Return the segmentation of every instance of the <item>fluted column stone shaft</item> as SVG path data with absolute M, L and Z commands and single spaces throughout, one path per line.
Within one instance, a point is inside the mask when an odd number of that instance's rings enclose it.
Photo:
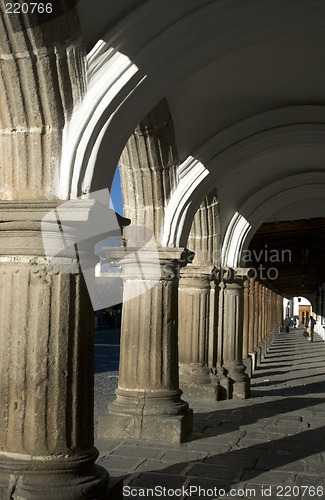
M 272 330 L 275 334 L 276 333 L 280 330 L 278 330 L 277 313 L 277 303 L 278 295 L 276 292 L 272 292 Z
M 262 342 L 263 342 L 267 334 L 267 319 L 268 313 L 267 294 L 267 289 L 263 284 L 262 293 L 262 313 L 263 317 L 262 330 Z
M 278 304 L 278 320 L 280 328 L 284 327 L 283 326 L 283 299 L 280 295 L 279 297 Z
M 232 398 L 232 385 L 230 380 L 227 374 L 227 370 L 224 366 L 224 362 L 225 336 L 225 317 L 224 313 L 225 307 L 225 291 L 226 285 L 224 281 L 220 281 L 219 284 L 218 316 L 218 325 L 217 342 L 216 371 L 218 379 L 220 385 L 219 390 L 219 395 L 220 399 L 225 399 Z
M 215 339 L 209 335 L 210 319 L 210 293 L 211 289 L 210 282 L 212 278 L 213 268 L 190 265 L 181 271 L 181 278 L 179 284 L 179 352 L 180 384 L 183 389 L 192 393 L 197 389 L 199 395 L 205 395 L 217 398 L 217 386 L 215 379 L 212 387 L 211 385 L 211 366 L 209 366 L 209 355 L 210 349 L 209 342 Z
M 199 266 L 220 266 L 220 227 L 219 206 L 216 189 L 213 189 L 200 205 L 194 216 L 189 235 L 187 246 L 194 254 L 193 264 Z
M 269 311 L 270 313 L 269 304 L 269 290 L 266 286 L 265 288 L 265 294 L 264 298 L 265 304 L 265 323 L 264 334 L 264 338 L 266 338 L 269 332 Z
M 274 294 L 273 290 L 270 290 L 270 312 L 269 327 L 269 331 L 272 333 L 275 326 L 274 321 Z
M 255 281 L 254 290 L 254 304 L 255 308 L 254 319 L 254 350 L 257 346 L 259 341 L 259 332 L 260 314 L 260 310 L 259 291 L 260 289 L 258 281 Z
M 150 278 L 147 271 L 145 280 L 139 274 L 137 259 L 131 256 L 124 259 L 122 263 L 124 272 L 124 290 L 122 315 L 120 372 L 116 398 L 109 406 L 109 415 L 100 417 L 99 424 L 99 433 L 101 437 L 135 438 L 139 439 L 180 442 L 192 431 L 192 413 L 187 403 L 181 400 L 181 391 L 179 387 L 178 362 L 178 271 L 178 261 L 182 256 L 182 252 L 174 249 L 159 250 L 159 275 L 154 268 L 151 253 L 148 249 L 147 259 L 142 258 L 141 266 L 146 266 L 147 270 L 154 269 Z M 146 290 L 142 294 L 144 284 Z
M 256 327 L 257 328 L 256 343 L 254 347 L 254 352 L 256 353 L 256 357 L 255 368 L 261 363 L 263 354 L 263 344 L 265 329 L 265 304 L 264 285 L 258 281 L 257 285 L 256 294 L 257 309 L 258 313 Z
M 246 368 L 246 372 L 251 378 L 254 365 L 254 359 L 252 359 L 253 348 L 254 344 L 254 313 L 255 315 L 254 306 L 254 279 L 248 279 L 244 281 L 244 309 L 243 332 L 243 353 L 242 351 L 243 363 Z
M 247 359 L 248 355 L 248 345 L 249 323 L 249 280 L 245 280 L 243 284 L 243 342 L 242 357 Z
M 219 299 L 219 288 L 217 284 L 217 280 L 213 279 L 210 283 L 210 312 L 209 331 L 208 354 L 208 365 L 214 373 L 217 365 L 218 333 L 218 321 Z
M 171 192 L 176 184 L 176 169 L 179 162 L 177 153 L 173 123 L 168 104 L 166 99 L 162 99 L 148 115 L 143 119 L 129 139 L 120 157 L 119 164 L 123 200 L 124 216 L 130 218 L 133 226 L 141 226 L 150 228 L 159 244 L 161 237 L 161 230 L 164 214 L 164 210 Z M 125 234 L 128 238 L 128 230 L 126 229 Z
M 267 289 L 267 325 L 266 346 L 266 350 L 268 350 L 270 346 L 273 341 L 272 317 L 273 311 L 273 292 L 271 289 Z
M 272 298 L 273 293 L 272 290 L 269 289 L 268 304 L 268 334 L 271 333 L 272 329 L 272 322 L 273 304 L 273 296 Z
M 255 320 L 255 315 L 256 317 L 255 310 L 255 280 L 250 278 L 249 283 L 249 320 L 248 327 L 249 331 L 248 346 L 248 352 L 250 355 L 253 351 L 254 347 L 254 342 Z
M 229 382 L 229 392 L 228 397 L 241 398 L 246 398 L 249 394 L 249 378 L 245 372 L 245 367 L 242 361 L 243 337 L 243 291 L 242 282 L 236 282 L 232 277 L 230 280 L 221 282 L 220 286 L 222 294 L 222 311 L 219 310 L 223 317 L 222 322 L 218 322 L 223 331 L 222 334 L 223 346 L 221 363 L 225 374 Z M 223 384 L 222 378 L 219 384 Z
M 0 202 L 0 401 L 0 495 L 3 500 L 14 498 L 40 500 L 46 498 L 50 500 L 91 500 L 104 494 L 107 488 L 108 473 L 94 464 L 99 452 L 94 448 L 93 429 L 93 312 L 77 256 L 61 255 L 59 267 L 52 267 L 44 254 L 41 227 L 42 217 L 53 208 L 49 203 L 17 203 Z M 58 236 L 48 227 L 47 235 L 52 243 L 54 255 Z
M 263 345 L 263 355 L 265 358 L 267 342 L 268 330 L 269 310 L 269 290 L 265 285 L 264 290 L 264 337 L 262 341 Z
M 263 286 L 260 282 L 259 287 L 259 328 L 258 339 L 259 343 L 262 341 L 263 337 L 263 329 L 264 315 L 263 296 Z
M 27 200 L 56 199 L 60 198 L 60 172 L 65 166 L 60 165 L 63 128 L 70 117 L 74 107 L 85 93 L 86 83 L 86 56 L 81 35 L 77 12 L 74 0 L 63 0 L 60 6 L 53 2 L 54 15 L 44 14 L 42 20 L 30 12 L 26 14 L 6 14 L 5 1 L 1 0 L 0 35 L 0 200 Z M 59 16 L 54 14 L 59 10 L 63 13 Z
M 183 389 L 189 384 L 191 385 L 191 394 L 195 393 L 195 385 L 200 384 L 199 392 L 213 398 L 218 397 L 218 379 L 215 375 L 216 368 L 218 307 L 218 296 L 215 292 L 216 267 L 220 265 L 220 229 L 219 206 L 216 189 L 213 189 L 204 199 L 195 213 L 188 238 L 187 247 L 195 253 L 192 264 L 183 270 L 180 285 L 179 308 L 180 314 L 179 335 L 180 375 Z M 200 362 L 197 362 L 197 351 L 200 351 Z M 213 387 L 210 386 L 213 378 Z M 186 360 L 182 357 L 186 354 Z

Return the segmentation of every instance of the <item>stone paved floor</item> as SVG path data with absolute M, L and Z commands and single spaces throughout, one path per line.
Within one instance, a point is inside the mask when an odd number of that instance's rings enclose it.
M 124 477 L 124 498 L 175 498 L 179 499 L 216 498 L 268 498 L 325 499 L 325 343 L 316 334 L 314 343 L 310 343 L 303 337 L 302 330 L 294 330 L 288 333 L 282 333 L 277 336 L 263 364 L 255 373 L 252 382 L 252 397 L 246 401 L 232 400 L 215 402 L 191 400 L 187 394 L 183 396 L 193 408 L 195 429 L 192 441 L 180 445 L 147 443 L 132 441 L 97 441 L 96 445 L 100 452 L 99 463 L 108 469 L 114 482 L 117 478 Z

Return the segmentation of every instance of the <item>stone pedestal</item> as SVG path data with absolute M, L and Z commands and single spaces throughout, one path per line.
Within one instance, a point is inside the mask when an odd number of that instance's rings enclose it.
M 146 280 L 139 273 L 138 263 L 132 255 L 124 259 L 122 263 L 124 271 L 124 292 L 122 318 L 120 370 L 118 387 L 115 401 L 109 405 L 109 415 L 99 417 L 99 434 L 101 438 L 132 438 L 156 441 L 181 442 L 190 435 L 192 428 L 192 412 L 187 403 L 181 399 L 182 392 L 179 388 L 178 361 L 178 294 L 179 260 L 184 258 L 181 251 L 164 249 L 159 251 L 159 276 L 154 262 L 154 256 L 149 249 L 145 257 L 142 253 L 141 265 L 146 267 Z M 153 271 L 149 279 L 151 267 Z M 139 294 L 135 293 L 138 286 Z
M 209 338 L 210 314 L 210 293 L 211 289 L 210 284 L 213 272 L 213 268 L 190 265 L 181 272 L 181 278 L 179 284 L 179 368 L 180 384 L 185 393 L 196 396 L 217 399 L 218 393 L 218 384 L 214 376 L 212 379 L 211 367 L 209 367 L 209 353 L 212 349 L 209 345 L 209 341 L 213 342 L 213 338 Z
M 0 202 L 0 345 L 0 495 L 2 499 L 75 500 L 100 498 L 107 491 L 108 473 L 94 464 L 98 454 L 93 444 L 93 312 L 77 258 L 61 254 L 59 267 L 53 269 L 45 259 L 40 228 L 42 218 L 52 207 L 47 203 L 20 203 Z M 47 228 L 55 252 L 57 236 L 51 234 L 51 228 Z

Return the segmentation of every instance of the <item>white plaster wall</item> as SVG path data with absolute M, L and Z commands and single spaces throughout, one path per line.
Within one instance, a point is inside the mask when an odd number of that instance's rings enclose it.
M 310 301 L 304 297 L 300 297 L 302 296 L 298 297 L 294 297 L 294 315 L 299 315 L 299 305 L 311 305 Z M 302 301 L 298 302 L 298 298 L 302 299 L 300 300 Z

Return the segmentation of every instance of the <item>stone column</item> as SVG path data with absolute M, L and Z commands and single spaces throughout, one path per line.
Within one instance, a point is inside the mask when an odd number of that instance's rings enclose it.
M 256 364 L 254 348 L 255 323 L 255 279 L 250 279 L 249 282 L 249 319 L 248 330 L 249 328 L 248 335 L 248 353 L 250 360 L 250 372 L 248 372 L 251 377 Z
M 185 392 L 191 395 L 206 396 L 213 399 L 217 399 L 218 391 L 218 385 L 215 377 L 212 384 L 211 371 L 211 364 L 209 367 L 209 354 L 210 350 L 209 341 L 214 340 L 209 338 L 210 314 L 210 282 L 212 278 L 213 270 L 211 267 L 206 267 L 191 265 L 182 270 L 179 285 L 179 366 L 180 383 Z
M 253 362 L 253 369 L 254 371 L 257 367 L 258 353 L 259 331 L 260 312 L 259 289 L 259 282 L 255 280 L 254 289 L 254 331 L 253 352 L 252 350 L 253 356 L 252 355 Z
M 224 312 L 225 284 L 222 280 L 219 284 L 220 292 L 219 291 L 218 324 L 217 347 L 217 364 L 216 369 L 217 375 L 220 385 L 219 394 L 221 399 L 226 399 L 231 398 L 231 390 L 230 381 L 227 376 L 227 372 L 224 366 L 224 338 L 225 334 L 224 325 Z
M 262 283 L 259 283 L 259 324 L 258 341 L 258 345 L 260 344 L 263 338 L 263 324 L 264 316 L 263 297 L 263 288 L 264 290 Z
M 250 315 L 252 314 L 252 310 L 250 309 L 249 296 L 250 281 L 245 279 L 243 286 L 244 287 L 243 294 L 244 311 L 243 314 L 243 349 L 242 353 L 243 363 L 246 368 L 246 373 L 251 377 L 252 370 L 252 366 L 251 359 L 249 356 L 249 334 L 250 330 L 249 329 Z
M 269 330 L 268 336 L 267 349 L 270 347 L 274 339 L 274 326 L 273 322 L 274 302 L 274 294 L 272 290 L 270 290 L 269 293 L 269 326 L 268 330 Z
M 240 398 L 240 399 L 247 398 L 249 394 L 249 378 L 245 372 L 245 367 L 242 361 L 243 335 L 243 293 L 242 280 L 236 280 L 233 271 L 229 280 L 221 282 L 221 287 L 223 299 L 223 320 L 222 324 L 223 332 L 223 368 L 229 381 L 229 397 Z
M 262 336 L 260 345 L 261 347 L 261 361 L 263 360 L 266 354 L 266 342 L 268 322 L 268 290 L 266 286 L 262 284 Z
M 99 435 L 103 438 L 131 438 L 167 442 L 182 442 L 192 431 L 192 411 L 181 398 L 182 392 L 179 388 L 178 361 L 178 293 L 179 261 L 184 261 L 184 252 L 176 249 L 159 250 L 159 274 L 154 266 L 154 255 L 148 248 L 147 255 L 142 254 L 141 265 L 146 267 L 146 277 L 140 276 L 137 259 L 131 254 L 122 261 L 124 273 L 124 287 L 121 334 L 121 352 L 119 381 L 115 400 L 109 406 L 109 414 L 99 418 Z
M 273 341 L 273 332 L 274 334 L 273 327 L 273 305 L 274 307 L 273 296 L 274 294 L 272 290 L 270 288 L 269 291 L 269 309 L 268 328 L 268 338 L 267 347 L 268 349 Z
M 269 334 L 270 332 L 269 328 L 270 310 L 270 291 L 268 287 L 265 287 L 265 330 L 263 344 L 264 350 L 263 355 L 265 358 L 267 351 Z
M 257 296 L 258 308 L 258 325 L 257 344 L 255 348 L 255 349 L 257 353 L 257 366 L 259 366 L 261 362 L 262 358 L 262 344 L 264 328 L 263 329 L 264 323 L 264 300 L 263 293 L 264 287 L 262 283 L 258 283 L 258 292 Z
M 278 296 L 276 292 L 272 291 L 272 324 L 271 329 L 272 327 L 272 334 L 271 332 L 272 338 L 272 342 L 274 341 L 275 337 L 279 330 L 278 331 L 277 318 L 277 298 Z
M 216 370 L 217 362 L 217 349 L 218 327 L 218 319 L 219 297 L 219 288 L 215 278 L 210 283 L 210 292 L 209 329 L 208 354 L 208 365 L 213 372 L 217 371 Z
M 79 22 L 74 0 L 63 0 L 53 6 L 53 15 L 45 14 L 38 16 L 31 13 L 18 15 L 6 12 L 5 1 L 1 0 L 0 33 L 0 55 L 1 63 L 0 86 L 0 102 L 1 114 L 0 131 L 1 137 L 0 164 L 0 200 L 33 200 L 58 199 L 62 197 L 60 182 L 63 167 L 65 180 L 64 195 L 68 197 L 71 165 L 60 165 L 64 125 L 70 118 L 75 106 L 82 98 L 85 92 L 87 79 L 86 72 L 86 55 L 80 30 Z
M 54 207 L 50 202 L 0 202 L 0 389 L 0 497 L 5 500 L 13 498 L 40 500 L 75 500 L 100 498 L 107 491 L 108 475 L 105 470 L 94 465 L 99 452 L 94 448 L 93 431 L 93 312 L 88 294 L 76 255 L 61 253 L 59 267 L 53 268 L 44 256 L 41 228 L 41 222 L 44 215 Z M 47 231 L 55 255 L 57 244 L 57 234 L 48 226 Z M 77 219 L 87 219 L 87 214 L 82 210 Z M 72 221 L 75 214 L 70 213 L 69 217 Z
M 168 105 L 167 99 L 163 98 L 144 118 L 130 137 L 121 155 L 119 163 L 123 201 L 124 215 L 132 221 L 132 226 L 148 227 L 153 233 L 158 243 L 161 239 L 161 232 L 164 216 L 164 211 L 170 196 L 177 183 L 176 169 L 179 163 L 172 117 Z M 127 229 L 124 235 L 128 235 Z
M 283 330 L 283 324 L 284 316 L 283 318 L 284 313 L 283 308 L 283 297 L 281 296 L 279 303 L 279 308 L 278 313 L 279 321 L 281 326 L 281 330 Z

